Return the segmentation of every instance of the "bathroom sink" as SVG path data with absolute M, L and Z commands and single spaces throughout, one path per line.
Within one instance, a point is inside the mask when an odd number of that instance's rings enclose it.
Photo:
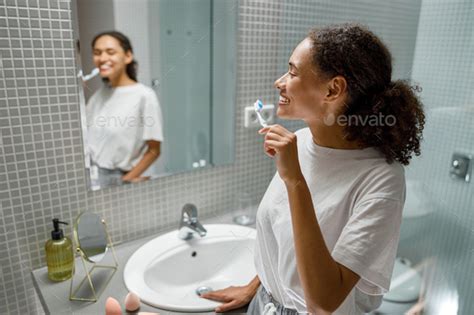
M 151 240 L 138 249 L 129 259 L 124 270 L 124 281 L 128 290 L 137 294 L 144 303 L 160 308 L 175 311 L 212 311 L 218 305 L 222 303 L 200 298 L 197 293 L 197 289 L 203 287 L 215 290 L 222 289 L 232 285 L 236 286 L 248 284 L 256 275 L 253 258 L 256 230 L 251 228 L 236 225 L 218 224 L 210 224 L 204 226 L 207 230 L 207 235 L 201 238 L 197 236 L 187 241 L 179 238 L 177 230 L 162 235 Z

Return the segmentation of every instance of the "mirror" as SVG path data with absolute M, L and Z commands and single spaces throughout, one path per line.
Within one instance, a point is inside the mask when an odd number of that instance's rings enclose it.
M 74 265 L 73 277 L 71 279 L 69 299 L 75 301 L 81 301 L 96 302 L 110 281 L 117 270 L 118 264 L 113 245 L 107 227 L 105 220 L 96 214 L 84 212 L 77 217 L 74 223 L 73 232 L 76 249 L 80 254 L 81 259 L 83 268 L 82 272 Z M 113 258 L 113 264 L 103 264 L 109 259 L 103 259 L 110 247 Z M 74 284 L 74 278 L 77 276 L 82 279 L 76 287 Z M 88 268 L 86 263 L 90 263 Z
M 88 261 L 93 263 L 97 263 L 101 261 L 107 252 L 107 234 L 103 223 L 101 217 L 96 214 L 90 213 L 82 213 L 77 218 L 74 225 L 74 237 L 77 245 L 83 253 L 84 258 Z
M 236 75 L 237 0 L 75 0 L 73 4 L 75 20 L 74 39 L 77 45 L 78 83 L 81 94 L 81 120 L 83 133 L 88 189 L 95 190 L 106 187 L 140 182 L 172 174 L 218 165 L 231 164 L 234 158 L 234 114 Z

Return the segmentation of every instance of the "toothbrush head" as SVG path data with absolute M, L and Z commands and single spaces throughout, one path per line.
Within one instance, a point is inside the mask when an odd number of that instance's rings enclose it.
M 78 76 L 79 77 L 85 82 L 91 79 L 100 73 L 100 69 L 98 68 L 94 68 L 90 74 L 86 75 L 83 74 L 82 70 L 79 71 Z
M 262 116 L 261 112 L 263 109 L 263 104 L 261 100 L 257 100 L 254 104 L 254 109 L 256 113 L 257 117 L 257 118 L 259 122 L 262 127 L 267 127 L 268 125 L 264 118 Z
M 261 112 L 262 108 L 263 110 L 263 104 L 261 100 L 257 100 L 254 104 L 254 106 L 255 112 L 259 112 L 257 113 Z

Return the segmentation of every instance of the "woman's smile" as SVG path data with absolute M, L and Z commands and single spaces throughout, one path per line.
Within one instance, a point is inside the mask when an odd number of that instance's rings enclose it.
M 280 94 L 278 105 L 280 106 L 284 106 L 289 104 L 290 102 L 288 98 Z
M 101 64 L 99 67 L 99 68 L 101 75 L 105 75 L 112 70 L 113 67 L 111 63 L 108 62 L 108 63 Z

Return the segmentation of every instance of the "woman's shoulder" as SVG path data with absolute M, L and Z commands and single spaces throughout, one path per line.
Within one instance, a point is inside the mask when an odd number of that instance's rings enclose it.
M 154 90 L 150 87 L 146 85 L 141 83 L 138 83 L 134 86 L 136 86 L 136 90 L 141 94 L 147 98 L 145 99 L 152 100 L 157 100 L 157 96 Z
M 400 181 L 405 179 L 405 170 L 403 165 L 395 161 L 389 164 L 384 158 L 380 158 L 377 163 L 374 163 L 372 167 L 369 169 L 370 177 L 379 177 L 388 179 L 392 180 L 396 180 Z
M 136 100 L 141 103 L 146 105 L 150 103 L 152 104 L 157 103 L 157 97 L 155 91 L 151 88 L 141 83 L 137 82 L 137 83 L 131 85 L 127 85 L 113 88 L 114 97 L 121 99 L 125 98 L 129 100 L 131 99 Z
M 384 158 L 380 158 L 372 163 L 366 170 L 360 185 L 360 189 L 361 195 L 365 197 L 362 199 L 373 198 L 378 198 L 398 200 L 404 200 L 405 188 L 405 171 L 403 165 L 397 162 L 388 163 Z
M 132 85 L 126 86 L 124 90 L 133 90 L 134 92 L 146 95 L 155 94 L 154 90 L 143 83 L 138 82 Z
M 148 93 L 154 93 L 154 90 L 150 87 L 142 83 L 138 82 L 135 86 L 140 89 L 147 92 Z

